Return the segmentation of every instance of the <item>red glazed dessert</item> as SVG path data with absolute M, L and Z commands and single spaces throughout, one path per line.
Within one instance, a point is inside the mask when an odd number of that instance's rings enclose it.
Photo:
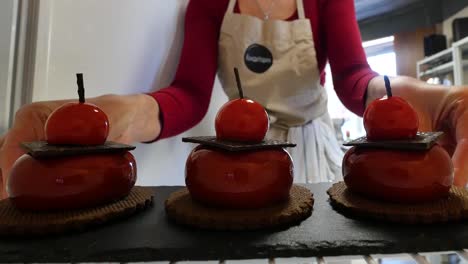
M 125 151 L 118 153 L 79 155 L 53 158 L 36 159 L 29 155 L 24 155 L 15 162 L 8 180 L 7 190 L 13 204 L 20 209 L 39 211 L 64 210 L 88 208 L 118 200 L 128 195 L 136 182 L 136 163 L 134 157 L 131 153 Z M 100 145 L 105 143 L 109 132 L 109 123 L 106 114 L 95 106 L 84 102 L 84 91 L 82 75 L 77 73 L 80 99 L 80 103 L 67 103 L 53 112 L 46 123 L 45 132 L 49 144 L 59 144 L 74 145 L 78 148 L 83 145 Z
M 292 160 L 288 152 L 283 149 L 264 150 L 240 152 L 227 152 L 203 146 L 197 146 L 190 154 L 187 160 L 186 167 L 186 185 L 193 199 L 208 205 L 226 208 L 259 208 L 274 204 L 288 199 L 293 180 L 293 165 Z
M 405 203 L 406 202 L 425 202 L 435 200 L 447 196 L 453 183 L 453 168 L 450 157 L 444 149 L 440 145 L 436 145 L 427 151 L 411 151 L 353 148 L 346 153 L 343 164 L 343 174 L 345 183 L 350 190 L 368 197 L 386 201 Z
M 427 202 L 439 199 L 447 196 L 454 180 L 454 171 L 450 156 L 442 147 L 436 144 L 427 151 L 407 150 L 395 150 L 380 148 L 373 148 L 353 147 L 344 156 L 342 169 L 345 182 L 350 191 L 372 198 L 384 201 L 407 203 Z M 411 106 L 401 98 L 392 97 L 389 78 L 385 77 L 388 99 L 374 101 L 365 112 L 364 121 L 368 140 L 394 140 L 411 139 L 416 136 L 419 123 L 418 116 Z
M 40 211 L 49 210 L 61 210 L 87 208 L 103 204 L 117 200 L 129 194 L 136 181 L 136 163 L 132 154 L 128 152 L 123 154 L 97 154 L 49 159 L 35 159 L 28 155 L 23 155 L 14 165 L 8 183 L 8 191 L 10 198 L 15 206 L 21 209 Z
M 224 208 L 249 209 L 266 207 L 288 199 L 293 180 L 293 162 L 288 152 L 282 148 L 278 148 L 259 150 L 229 151 L 222 149 L 201 145 L 192 150 L 186 162 L 186 185 L 193 199 L 206 205 Z M 240 99 L 232 100 L 222 106 L 217 115 L 215 124 L 217 139 L 221 141 L 236 141 L 246 145 L 263 141 L 269 127 L 269 120 L 265 109 L 258 103 L 252 100 L 244 99 L 239 76 L 237 69 L 235 69 L 237 84 L 239 89 Z

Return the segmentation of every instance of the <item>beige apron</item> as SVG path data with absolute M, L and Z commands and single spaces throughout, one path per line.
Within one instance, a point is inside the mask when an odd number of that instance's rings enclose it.
M 321 85 L 310 20 L 306 19 L 302 0 L 297 0 L 298 15 L 300 19 L 293 21 L 271 20 L 263 20 L 256 17 L 234 13 L 236 0 L 230 0 L 229 5 L 222 24 L 219 43 L 219 63 L 218 76 L 225 92 L 230 99 L 239 97 L 233 72 L 234 67 L 238 68 L 242 82 L 245 96 L 261 103 L 269 113 L 271 126 L 267 137 L 277 139 L 290 141 L 298 144 L 296 148 L 288 149 L 294 161 L 295 182 L 306 182 L 310 183 L 334 181 L 341 179 L 341 162 L 343 154 L 335 137 L 335 133 L 327 111 L 327 96 L 326 91 Z

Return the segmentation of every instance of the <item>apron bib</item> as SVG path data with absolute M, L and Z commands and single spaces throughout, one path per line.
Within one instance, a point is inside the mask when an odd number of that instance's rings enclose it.
M 337 142 L 332 124 L 327 112 L 327 96 L 326 91 L 320 83 L 320 77 L 310 21 L 306 19 L 302 0 L 297 0 L 297 8 L 299 19 L 293 21 L 271 20 L 263 20 L 256 17 L 234 13 L 236 0 L 230 0 L 221 29 L 219 43 L 219 61 L 218 76 L 225 92 L 229 99 L 239 98 L 233 70 L 237 66 L 242 81 L 245 96 L 262 104 L 270 116 L 270 129 L 266 137 L 273 139 L 286 140 L 297 144 L 296 148 L 288 149 L 294 161 L 295 182 L 305 182 L 310 183 L 335 181 L 341 179 L 341 163 L 343 154 Z

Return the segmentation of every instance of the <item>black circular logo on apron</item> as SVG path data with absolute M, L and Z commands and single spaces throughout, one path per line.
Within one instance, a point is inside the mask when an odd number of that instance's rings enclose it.
M 267 71 L 271 67 L 273 63 L 273 57 L 271 52 L 265 47 L 261 45 L 257 44 L 251 44 L 247 49 L 244 56 L 244 61 L 247 68 L 256 73 L 263 73 Z

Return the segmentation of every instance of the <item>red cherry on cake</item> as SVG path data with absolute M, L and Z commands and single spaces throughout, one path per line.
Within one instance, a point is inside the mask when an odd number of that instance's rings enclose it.
M 262 105 L 250 99 L 235 99 L 223 105 L 216 117 L 215 123 L 216 135 L 219 140 L 237 141 L 248 142 L 260 142 L 264 139 L 269 127 L 269 123 L 268 116 Z
M 47 121 L 45 127 L 46 140 L 48 144 L 63 145 L 100 145 L 105 143 L 109 133 L 109 122 L 106 114 L 101 109 L 94 105 L 85 102 L 84 95 L 84 91 L 82 74 L 77 74 L 77 78 L 79 98 L 79 102 L 75 103 L 66 103 L 51 113 Z
M 372 102 L 365 111 L 364 116 L 364 126 L 369 140 L 387 140 L 410 139 L 416 137 L 419 125 L 418 117 L 416 112 L 410 104 L 400 97 L 392 96 L 390 82 L 387 76 L 385 76 L 385 82 L 387 90 L 387 98 L 379 99 Z
M 85 103 L 67 103 L 52 113 L 46 124 L 46 139 L 48 144 L 63 145 L 99 145 L 104 144 L 108 136 L 109 124 L 107 117 L 104 112 L 94 105 Z
M 269 119 L 267 113 L 261 104 L 252 100 L 244 98 L 237 69 L 235 69 L 236 77 L 241 99 L 232 100 L 223 105 L 217 114 L 215 122 L 215 127 L 217 139 L 221 140 L 247 142 L 255 143 L 263 140 L 269 128 Z

